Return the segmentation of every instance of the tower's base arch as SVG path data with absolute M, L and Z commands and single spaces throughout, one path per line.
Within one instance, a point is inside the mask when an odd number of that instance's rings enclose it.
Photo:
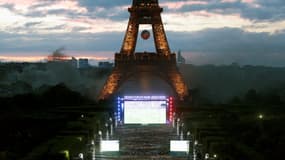
M 181 100 L 188 95 L 187 87 L 176 65 L 176 58 L 174 53 L 169 56 L 165 56 L 154 53 L 137 53 L 133 56 L 129 56 L 120 54 L 116 54 L 115 59 L 115 67 L 110 75 L 107 80 L 99 96 L 99 99 L 107 99 L 116 92 L 119 91 L 121 92 L 120 89 L 127 81 L 135 77 L 139 77 L 139 78 L 143 85 L 144 79 L 148 79 L 152 76 L 165 82 L 174 92 L 168 94 L 172 94 Z M 165 93 L 163 88 L 161 92 L 155 91 L 157 94 L 161 93 L 161 94 Z M 141 89 L 141 94 L 148 93 Z M 140 86 L 144 89 L 148 89 L 147 86 Z

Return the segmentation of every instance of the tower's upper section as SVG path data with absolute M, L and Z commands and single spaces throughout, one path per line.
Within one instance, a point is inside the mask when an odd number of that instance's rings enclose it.
M 158 7 L 158 0 L 133 0 L 133 2 L 132 6 L 135 7 Z
M 159 5 L 157 0 L 133 0 L 133 4 L 132 5 L 128 10 L 130 12 L 130 16 L 128 26 L 120 53 L 122 54 L 129 55 L 134 55 L 138 34 L 139 29 L 139 25 L 144 24 L 148 24 L 152 25 L 153 34 L 156 50 L 157 55 L 170 56 L 171 52 L 168 44 L 163 25 L 161 17 L 161 13 L 163 10 Z
M 131 8 L 128 8 L 128 11 L 132 14 L 136 16 L 139 23 L 142 24 L 146 24 L 161 23 L 157 21 L 160 21 L 160 13 L 164 10 L 159 6 L 158 2 L 159 4 L 158 0 L 133 0 L 133 4 L 132 4 Z

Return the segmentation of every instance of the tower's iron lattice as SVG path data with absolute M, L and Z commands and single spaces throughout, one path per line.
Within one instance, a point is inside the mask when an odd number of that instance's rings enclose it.
M 115 66 L 111 74 L 108 78 L 98 98 L 101 99 L 106 99 L 116 92 L 123 83 L 131 77 L 140 72 L 150 72 L 164 80 L 172 87 L 175 92 L 177 96 L 181 100 L 188 95 L 188 90 L 185 82 L 176 65 L 176 54 L 171 52 L 168 44 L 161 17 L 161 13 L 163 10 L 159 5 L 157 0 L 133 0 L 133 5 L 127 10 L 130 12 L 130 16 L 127 29 L 123 43 L 120 52 L 115 54 Z M 136 46 L 139 28 L 140 24 L 150 24 L 152 27 L 153 35 L 156 51 L 156 53 L 147 52 L 139 53 L 135 53 Z

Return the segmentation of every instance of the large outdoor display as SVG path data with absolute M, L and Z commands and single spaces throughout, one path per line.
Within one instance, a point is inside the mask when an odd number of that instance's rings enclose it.
M 119 141 L 117 140 L 102 140 L 100 143 L 100 151 L 103 152 L 118 152 L 119 150 Z
M 166 123 L 166 102 L 164 101 L 125 101 L 124 106 L 124 123 L 127 124 L 135 124 L 139 123 L 146 124 L 154 123 L 158 124 L 162 124 Z
M 116 115 L 117 119 L 117 121 L 121 122 L 125 124 L 165 124 L 171 121 L 172 121 L 173 116 L 172 118 L 173 106 L 172 97 L 160 96 L 126 96 L 122 97 L 118 97 L 118 103 Z
M 189 152 L 190 142 L 191 141 L 185 140 L 171 140 L 170 143 L 170 151 L 173 152 Z

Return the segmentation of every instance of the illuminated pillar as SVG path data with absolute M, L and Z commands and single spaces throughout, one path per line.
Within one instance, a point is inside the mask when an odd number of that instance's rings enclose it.
M 106 140 L 109 140 L 109 134 L 108 127 L 108 123 L 105 123 L 106 131 Z
M 182 122 L 181 127 L 180 140 L 183 140 L 184 139 L 184 135 L 183 131 L 184 123 L 183 124 Z
M 179 124 L 180 120 L 180 117 L 179 119 L 178 117 L 176 127 L 177 132 L 177 136 L 179 136 L 179 130 L 180 124 L 179 126 L 180 122 Z
M 102 140 L 102 131 L 100 129 L 98 132 L 100 143 Z
M 175 128 L 175 121 L 176 117 L 175 112 L 173 114 L 172 127 Z
M 116 112 L 117 118 L 116 116 L 117 123 L 120 123 L 122 119 L 122 98 L 118 97 L 117 100 L 117 114 Z
M 174 120 L 174 113 L 173 115 L 174 112 L 173 105 L 174 107 L 173 102 L 173 97 L 169 97 L 168 101 L 169 103 L 169 122 L 173 122 Z
M 110 123 L 110 135 L 112 138 L 113 134 L 113 122 L 112 118 L 109 119 Z

